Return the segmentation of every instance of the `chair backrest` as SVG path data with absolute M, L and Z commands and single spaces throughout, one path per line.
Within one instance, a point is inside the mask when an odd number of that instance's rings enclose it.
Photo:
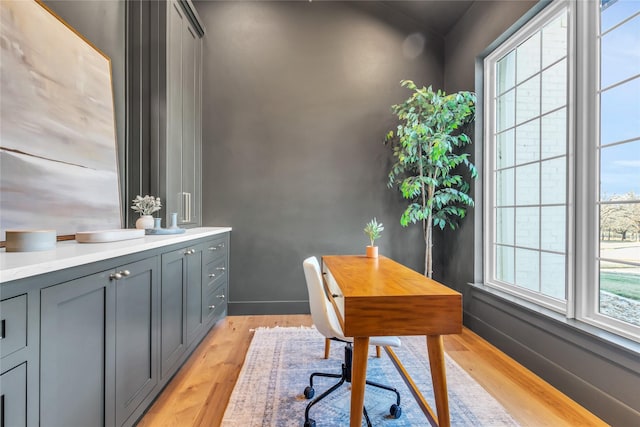
M 342 332 L 338 319 L 333 306 L 325 293 L 319 264 L 316 257 L 309 257 L 303 261 L 303 267 L 308 290 L 310 309 L 313 322 L 319 332 L 328 338 L 334 338 L 345 339 Z

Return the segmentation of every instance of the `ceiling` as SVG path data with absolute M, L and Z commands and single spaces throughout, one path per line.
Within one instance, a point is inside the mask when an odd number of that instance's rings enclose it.
M 441 36 L 445 36 L 471 6 L 473 2 L 472 0 L 416 0 L 412 1 L 382 1 L 383 4 L 399 12 L 412 18 L 425 26 L 425 28 Z

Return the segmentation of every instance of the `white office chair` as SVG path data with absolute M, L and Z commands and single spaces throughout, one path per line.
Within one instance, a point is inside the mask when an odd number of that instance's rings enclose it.
M 331 302 L 326 294 L 322 281 L 322 277 L 319 264 L 315 257 L 309 257 L 302 262 L 309 295 L 309 302 L 312 319 L 316 329 L 328 339 L 345 342 L 345 357 L 341 374 L 323 373 L 311 373 L 309 381 L 309 386 L 305 388 L 304 394 L 307 399 L 313 398 L 315 391 L 313 387 L 313 378 L 317 376 L 333 378 L 338 378 L 339 382 L 330 388 L 308 404 L 305 411 L 305 427 L 315 427 L 315 421 L 309 417 L 310 408 L 346 382 L 351 382 L 352 338 L 344 336 L 337 315 Z M 396 394 L 396 403 L 391 406 L 390 413 L 395 419 L 401 416 L 400 395 L 395 388 L 366 380 L 366 384 L 391 391 Z M 370 337 L 369 345 L 400 347 L 401 343 L 400 338 L 393 336 Z M 363 413 L 368 426 L 372 426 L 365 408 Z

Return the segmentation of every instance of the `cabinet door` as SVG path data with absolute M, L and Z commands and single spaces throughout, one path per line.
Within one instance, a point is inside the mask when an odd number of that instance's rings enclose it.
M 26 363 L 24 363 L 0 375 L 0 426 L 6 426 L 17 427 L 26 426 L 26 408 L 27 402 L 26 398 L 27 394 L 26 385 Z
M 186 262 L 187 267 L 186 290 L 186 316 L 187 338 L 187 343 L 191 344 L 203 326 L 202 299 L 202 274 L 203 254 L 204 246 L 201 245 L 197 247 L 187 249 Z
M 201 71 L 202 41 L 191 25 L 179 1 L 173 0 L 167 3 L 167 90 L 167 104 L 166 213 L 177 212 L 179 225 L 196 225 L 200 224 L 201 172 Z
M 115 305 L 116 309 L 115 332 L 115 366 L 116 370 L 115 381 L 115 401 L 116 425 L 121 426 L 149 394 L 158 382 L 157 373 L 157 342 L 158 336 L 156 322 L 159 283 L 157 271 L 157 259 L 153 257 L 124 266 L 117 270 L 123 277 L 115 282 Z
M 200 132 L 201 124 L 199 117 L 201 106 L 200 72 L 201 68 L 200 60 L 201 56 L 201 40 L 186 19 L 182 21 L 182 52 L 183 76 L 182 85 L 182 104 L 183 108 L 182 119 L 182 192 L 186 194 L 184 224 L 200 224 L 200 197 L 198 184 L 201 178 L 201 139 Z
M 186 345 L 185 295 L 186 269 L 186 260 L 185 249 L 170 252 L 162 255 L 161 291 L 160 326 L 161 331 L 160 336 L 161 374 L 162 378 L 172 373 L 172 369 L 185 351 Z
M 90 427 L 94 426 L 113 425 L 113 417 L 105 409 L 105 396 L 111 393 L 106 383 L 105 372 L 107 365 L 111 365 L 106 354 L 107 340 L 113 338 L 113 331 L 106 328 L 113 320 L 106 308 L 114 287 L 109 287 L 109 272 L 103 272 L 47 288 L 41 289 L 41 303 L 40 412 L 40 425 L 65 427 L 74 426 Z
M 167 216 L 165 220 L 168 225 L 170 212 L 178 212 L 178 224 L 185 224 L 187 212 L 185 205 L 187 198 L 182 189 L 182 155 L 183 135 L 182 131 L 183 121 L 183 89 L 182 85 L 183 77 L 182 45 L 183 29 L 186 19 L 182 8 L 177 1 L 173 0 L 167 3 L 167 47 L 166 58 L 167 64 L 166 73 L 167 119 L 166 164 L 166 182 L 165 211 Z

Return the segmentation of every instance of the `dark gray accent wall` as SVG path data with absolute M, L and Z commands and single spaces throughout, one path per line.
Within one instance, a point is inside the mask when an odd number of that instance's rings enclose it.
M 126 105 L 125 89 L 126 85 L 125 60 L 126 44 L 126 2 L 119 0 L 46 0 L 42 2 L 57 15 L 111 59 L 112 81 L 114 99 L 119 166 L 120 170 L 120 189 L 121 199 L 124 203 L 125 185 L 124 181 L 126 141 L 125 135 L 126 123 L 125 119 Z
M 481 209 L 478 204 L 476 212 L 471 212 L 460 230 L 453 232 L 443 232 L 436 235 L 435 244 L 438 249 L 434 270 L 436 278 L 463 293 L 465 325 L 476 332 L 611 425 L 618 426 L 640 425 L 640 401 L 637 396 L 640 377 L 639 345 L 632 342 L 554 313 L 544 312 L 532 305 L 524 306 L 505 295 L 499 295 L 478 285 L 470 284 L 482 282 L 482 224 Z M 445 38 L 445 89 L 449 92 L 464 90 L 475 90 L 481 94 L 480 60 L 490 52 L 492 44 L 514 30 L 548 2 L 476 1 Z M 476 143 L 473 149 L 475 163 L 481 167 L 482 139 L 482 128 L 480 120 L 476 128 Z M 474 189 L 477 203 L 481 201 L 481 181 L 477 181 Z M 482 98 L 479 98 L 478 121 L 482 116 Z
M 414 79 L 418 84 L 443 86 L 443 39 L 425 32 L 424 51 L 413 58 L 403 44 L 408 36 L 421 30 L 418 24 L 381 4 L 370 2 L 203 2 L 194 3 L 207 30 L 204 40 L 203 107 L 203 225 L 231 225 L 231 245 L 230 314 L 274 314 L 308 312 L 308 297 L 301 265 L 307 255 L 363 253 L 368 240 L 362 231 L 367 221 L 375 216 L 386 225 L 379 251 L 421 272 L 424 247 L 419 226 L 401 230 L 399 223 L 402 208 L 398 194 L 386 187 L 390 153 L 383 143 L 384 134 L 396 124 L 389 106 L 404 100 L 410 93 L 399 86 L 400 79 Z

